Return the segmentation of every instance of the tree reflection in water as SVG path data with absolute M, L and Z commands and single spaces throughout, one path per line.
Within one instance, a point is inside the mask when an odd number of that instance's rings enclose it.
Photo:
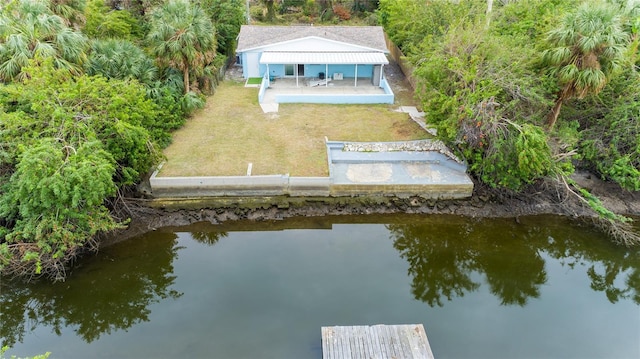
M 154 232 L 152 237 L 140 238 L 135 241 L 128 241 L 125 246 L 115 245 L 107 249 L 94 261 L 83 267 L 76 269 L 66 282 L 53 284 L 47 282 L 26 284 L 3 281 L 0 296 L 0 312 L 2 320 L 0 331 L 3 346 L 12 346 L 17 342 L 22 342 L 27 331 L 32 331 L 41 326 L 49 326 L 58 336 L 65 327 L 75 328 L 75 332 L 87 342 L 99 339 L 101 335 L 127 329 L 136 324 L 149 321 L 150 305 L 168 298 L 177 299 L 183 294 L 171 289 L 176 278 L 173 274 L 173 262 L 180 247 L 177 246 L 177 234 Z M 96 276 L 95 271 L 99 271 L 100 275 Z M 113 258 L 117 256 L 117 264 Z
M 228 236 L 227 232 L 219 232 L 211 231 L 205 232 L 199 231 L 197 232 L 191 232 L 191 237 L 195 240 L 204 244 L 211 246 L 217 243 L 220 239 Z
M 412 292 L 415 298 L 433 306 L 443 306 L 443 299 L 451 301 L 455 297 L 460 297 L 479 288 L 482 275 L 492 294 L 500 300 L 502 305 L 526 305 L 530 298 L 539 298 L 540 287 L 548 281 L 544 257 L 549 256 L 557 259 L 565 266 L 572 269 L 585 268 L 593 290 L 604 292 L 610 302 L 614 303 L 623 299 L 629 299 L 640 305 L 640 252 L 636 249 L 624 250 L 608 242 L 571 237 L 571 231 L 563 232 L 561 228 L 549 228 L 539 221 L 526 225 L 521 225 L 512 220 L 504 220 L 498 225 L 497 220 L 483 221 L 452 217 L 445 217 L 441 219 L 412 224 L 391 224 L 387 226 L 395 247 L 409 264 L 409 274 L 412 278 Z M 575 265 L 587 262 L 592 263 L 589 267 Z
M 394 220 L 384 216 L 380 223 L 395 223 L 386 225 L 395 247 L 408 262 L 414 297 L 433 306 L 443 306 L 445 302 L 477 290 L 483 285 L 504 305 L 524 306 L 531 300 L 541 296 L 541 286 L 546 283 L 548 277 L 545 259 L 555 258 L 569 270 L 582 270 L 591 283 L 591 289 L 604 293 L 611 303 L 629 299 L 640 305 L 640 250 L 616 247 L 597 234 L 587 238 L 591 230 L 568 228 L 576 225 L 554 217 L 551 228 L 544 218 L 522 219 L 522 225 L 510 220 L 481 221 L 466 218 L 429 216 L 411 217 L 403 216 Z M 173 289 L 176 279 L 173 264 L 181 248 L 176 233 L 156 231 L 140 238 L 107 248 L 94 260 L 86 261 L 63 283 L 33 283 L 28 285 L 3 281 L 0 293 L 0 333 L 3 345 L 12 346 L 38 327 L 45 326 L 60 334 L 65 327 L 72 328 L 86 342 L 95 341 L 105 334 L 127 329 L 136 324 L 149 321 L 151 305 L 166 299 L 176 300 L 183 295 Z M 207 245 L 214 245 L 228 233 L 200 227 L 191 229 L 191 237 Z M 313 218 L 307 224 L 293 221 L 293 228 L 330 228 L 338 219 L 330 217 L 323 220 Z M 244 224 L 236 230 L 262 230 Z M 288 224 L 278 221 L 279 230 Z M 346 224 L 349 218 L 339 218 Z M 352 224 L 354 230 L 358 230 L 358 224 Z
M 450 300 L 455 296 L 464 296 L 465 292 L 475 291 L 480 285 L 472 280 L 469 275 L 475 268 L 474 252 L 464 245 L 466 227 L 448 226 L 445 222 L 440 226 L 435 226 L 431 223 L 414 225 L 394 224 L 386 226 L 394 238 L 395 236 L 394 246 L 409 263 L 409 274 L 413 276 L 412 291 L 415 298 L 431 305 L 443 306 L 442 298 Z

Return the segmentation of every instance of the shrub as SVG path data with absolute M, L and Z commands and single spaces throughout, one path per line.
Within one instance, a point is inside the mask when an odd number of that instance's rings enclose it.
M 342 5 L 340 4 L 335 4 L 333 7 L 333 12 L 339 19 L 343 21 L 347 21 L 351 19 L 351 14 L 349 10 Z

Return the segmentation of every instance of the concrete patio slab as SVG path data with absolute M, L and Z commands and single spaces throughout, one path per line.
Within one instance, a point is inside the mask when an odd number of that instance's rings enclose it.
M 331 141 L 327 143 L 330 173 L 332 181 L 331 194 L 336 196 L 349 195 L 373 194 L 388 195 L 418 195 L 431 198 L 461 198 L 470 197 L 473 189 L 473 183 L 466 173 L 466 166 L 456 158 L 450 155 L 433 150 L 394 150 L 399 146 L 389 146 L 390 150 L 372 151 L 359 151 L 347 150 L 344 142 Z M 372 144 L 366 144 L 361 148 L 370 148 Z

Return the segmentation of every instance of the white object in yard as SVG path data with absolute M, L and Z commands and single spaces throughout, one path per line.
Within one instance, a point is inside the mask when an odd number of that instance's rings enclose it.
M 333 78 L 335 80 L 343 80 L 343 73 L 334 73 Z
M 313 80 L 309 81 L 309 86 L 311 87 L 324 86 L 331 82 L 331 78 L 329 77 L 325 78 L 327 79 L 321 80 Z

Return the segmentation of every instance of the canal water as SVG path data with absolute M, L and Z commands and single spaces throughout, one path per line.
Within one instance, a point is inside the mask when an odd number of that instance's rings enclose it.
M 615 246 L 588 225 L 550 216 L 487 220 L 448 216 L 406 216 L 301 218 L 274 222 L 238 222 L 221 225 L 200 224 L 187 227 L 161 229 L 101 250 L 98 255 L 81 260 L 65 282 L 23 284 L 3 280 L 0 296 L 2 344 L 12 347 L 5 356 L 52 352 L 53 358 L 321 358 L 321 326 L 423 323 L 436 358 L 640 358 L 640 250 Z

